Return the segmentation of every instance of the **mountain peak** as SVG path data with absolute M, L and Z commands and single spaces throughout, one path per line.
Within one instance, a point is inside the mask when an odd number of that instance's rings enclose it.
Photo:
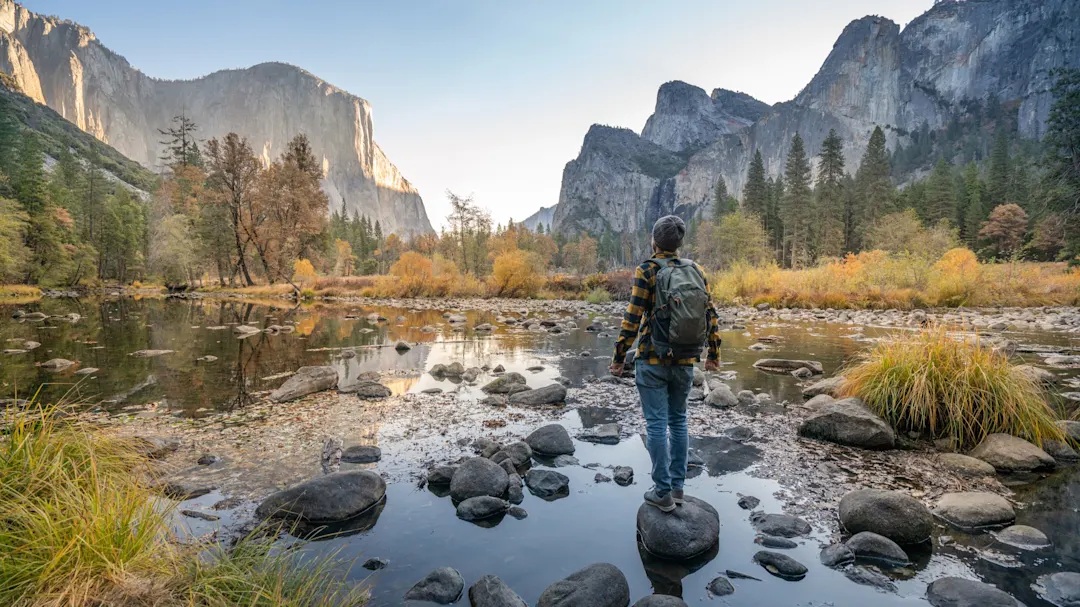
M 725 89 L 714 89 L 712 97 L 702 88 L 680 81 L 669 81 L 659 88 L 654 112 L 642 131 L 642 137 L 673 152 L 691 153 L 700 149 L 722 136 L 736 132 L 752 124 L 768 111 L 769 106 L 745 94 L 732 92 Z

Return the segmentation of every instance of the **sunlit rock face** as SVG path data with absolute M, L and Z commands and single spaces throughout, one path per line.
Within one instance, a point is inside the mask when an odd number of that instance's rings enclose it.
M 817 74 L 793 100 L 769 107 L 745 95 L 717 89 L 710 97 L 701 89 L 678 81 L 661 86 L 654 114 L 649 118 L 639 138 L 620 136 L 623 147 L 593 145 L 594 126 L 586 137 L 580 156 L 565 167 L 561 195 L 554 215 L 555 229 L 570 232 L 585 229 L 640 230 L 659 214 L 674 212 L 686 217 L 702 214 L 711 205 L 717 181 L 722 177 L 733 196 L 741 193 L 753 153 L 760 150 L 768 175 L 780 175 L 794 134 L 799 132 L 810 155 L 815 155 L 831 129 L 843 139 L 847 170 L 854 173 L 874 127 L 884 128 L 890 150 L 925 122 L 933 129 L 941 126 L 969 100 L 985 101 L 992 95 L 1015 106 L 1022 135 L 1041 138 L 1052 101 L 1050 70 L 1061 66 L 1080 67 L 1080 3 L 1073 0 L 947 0 L 936 5 L 902 29 L 886 18 L 870 16 L 851 22 L 843 31 Z M 678 157 L 682 163 L 665 171 L 645 170 L 633 159 L 639 156 L 644 141 Z
M 70 121 L 145 166 L 157 168 L 162 149 L 158 129 L 167 127 L 174 116 L 184 113 L 198 124 L 200 138 L 220 137 L 234 131 L 247 138 L 254 152 L 264 159 L 278 157 L 294 134 L 306 133 L 325 171 L 324 188 L 334 209 L 340 209 L 343 202 L 350 213 L 358 211 L 380 222 L 384 231 L 404 234 L 432 231 L 420 194 L 388 159 L 374 140 L 371 108 L 368 102 L 337 88 L 294 66 L 272 62 L 240 70 L 226 70 L 188 81 L 160 81 L 145 75 L 99 42 L 91 31 L 74 23 L 33 13 L 9 0 L 0 0 L 0 69 L 13 75 L 26 94 L 54 109 Z

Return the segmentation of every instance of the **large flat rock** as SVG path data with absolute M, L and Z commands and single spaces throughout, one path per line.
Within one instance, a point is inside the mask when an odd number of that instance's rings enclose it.
M 309 366 L 298 369 L 296 373 L 291 376 L 277 389 L 270 394 L 271 401 L 280 403 L 294 400 L 310 394 L 335 388 L 338 381 L 338 375 L 336 369 L 331 366 Z
M 932 607 L 1018 607 L 1018 602 L 1008 594 L 988 584 L 972 580 L 954 577 L 947 577 L 932 582 L 927 589 L 927 598 Z
M 630 602 L 629 586 L 625 576 L 616 566 L 606 563 L 597 563 L 588 566 L 551 585 L 542 593 L 537 602 L 537 607 L 627 607 Z
M 1031 471 L 1041 469 L 1049 469 L 1055 467 L 1056 462 L 1049 454 L 1033 444 L 1020 438 L 1007 434 L 998 433 L 988 435 L 969 455 L 990 464 L 997 470 L 1003 472 Z
M 962 529 L 975 529 L 1005 525 L 1012 523 L 1015 519 L 1015 511 L 1009 502 L 1004 498 L 996 494 L 985 492 L 960 492 L 945 494 L 938 500 L 934 514 L 953 525 Z
M 842 525 L 849 533 L 856 534 L 866 530 L 883 536 L 903 545 L 920 543 L 930 538 L 934 525 L 933 515 L 924 504 L 909 495 L 900 492 L 875 489 L 863 489 L 850 492 L 843 497 L 839 505 L 839 517 Z
M 799 434 L 804 437 L 854 447 L 879 450 L 890 449 L 895 446 L 895 433 L 887 423 L 868 409 L 862 401 L 856 398 L 847 398 L 823 406 L 803 421 L 799 428 Z
M 823 373 L 823 366 L 819 361 L 783 359 L 760 359 L 754 363 L 753 367 L 766 371 L 788 373 L 804 368 L 809 370 L 813 374 L 819 375 Z
M 340 522 L 356 517 L 382 500 L 385 495 L 386 484 L 378 474 L 366 470 L 333 473 L 313 479 L 271 495 L 258 506 L 256 514 L 263 518 L 282 518 L 317 523 Z

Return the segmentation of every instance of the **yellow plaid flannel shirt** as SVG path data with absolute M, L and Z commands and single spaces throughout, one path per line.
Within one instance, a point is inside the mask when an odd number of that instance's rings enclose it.
M 645 360 L 649 364 L 670 364 L 672 360 L 659 358 L 653 347 L 649 335 L 650 328 L 648 320 L 655 300 L 655 279 L 659 266 L 651 260 L 643 263 L 636 268 L 630 302 L 624 315 L 619 336 L 616 342 L 612 363 L 623 363 L 627 354 L 636 337 L 640 336 L 636 357 L 640 360 Z M 706 311 L 708 328 L 708 360 L 719 360 L 721 343 L 718 316 L 710 298 Z M 700 360 L 700 356 L 673 361 L 679 365 L 692 365 Z M 677 254 L 670 252 L 660 252 L 653 257 L 662 259 L 677 258 Z M 695 268 L 706 278 L 703 268 L 695 263 Z

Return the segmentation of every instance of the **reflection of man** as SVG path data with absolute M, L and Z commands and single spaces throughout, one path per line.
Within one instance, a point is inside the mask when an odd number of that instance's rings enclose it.
M 707 371 L 718 371 L 720 339 L 717 314 L 712 303 L 703 269 L 692 261 L 678 258 L 677 251 L 687 230 L 684 223 L 678 216 L 661 217 L 655 224 L 652 233 L 653 257 L 637 267 L 630 302 L 625 313 L 610 370 L 613 375 L 621 377 L 627 352 L 635 338 L 639 338 L 635 367 L 635 377 L 647 425 L 647 447 L 652 463 L 653 488 L 645 494 L 645 501 L 665 512 L 672 512 L 682 500 L 687 467 L 688 434 L 686 409 L 693 378 L 694 364 L 700 360 L 702 346 L 708 342 Z

